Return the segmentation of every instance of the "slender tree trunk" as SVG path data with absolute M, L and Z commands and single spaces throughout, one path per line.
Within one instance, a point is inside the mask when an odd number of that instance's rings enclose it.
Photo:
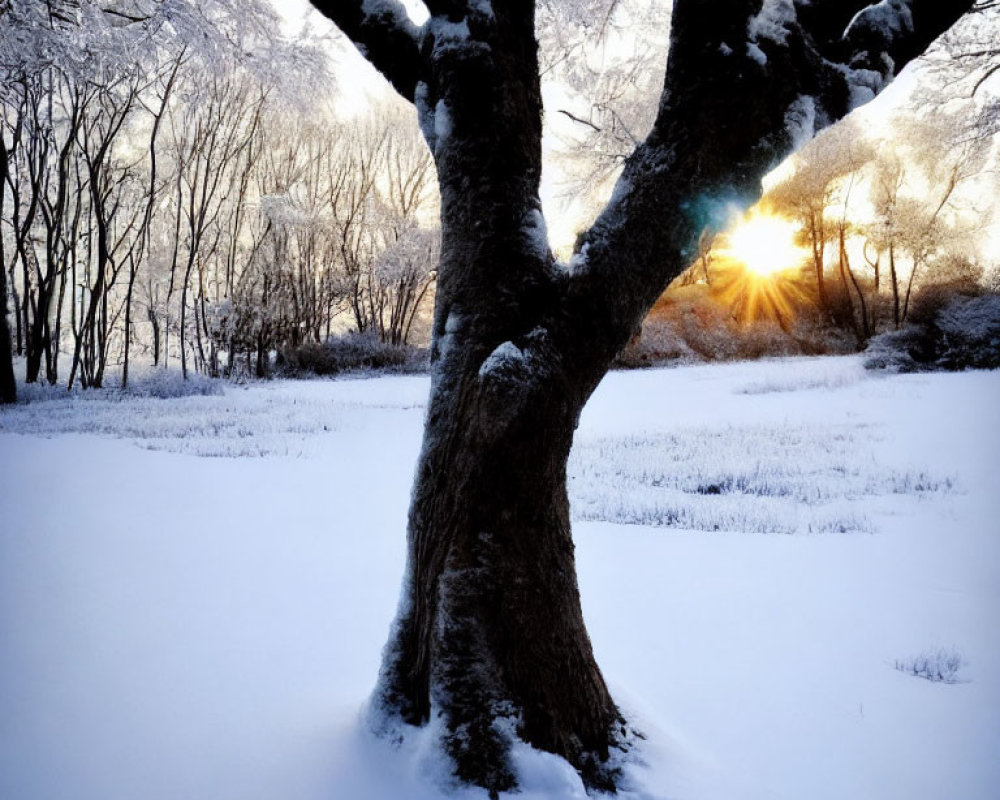
M 13 366 L 13 352 L 8 317 L 8 301 L 6 259 L 2 241 L 0 241 L 0 404 L 15 403 L 17 398 L 16 381 Z M 8 171 L 8 156 L 7 149 L 2 137 L 0 135 L 0 195 L 5 191 Z M 3 205 L 3 197 L 0 196 L 0 211 Z
M 37 383 L 46 349 L 46 338 L 45 334 L 46 326 L 52 294 L 46 280 L 39 280 L 37 303 L 32 324 L 29 329 L 27 357 L 26 362 L 26 383 Z
M 14 309 L 15 327 L 15 334 L 14 351 L 16 355 L 20 357 L 24 354 L 24 340 L 22 324 L 22 317 L 20 311 L 20 300 L 15 283 L 13 268 L 7 275 L 8 281 L 7 285 L 10 292 L 11 305 Z
M 147 310 L 147 317 L 151 325 L 153 337 L 153 367 L 158 366 L 160 357 L 160 328 L 158 318 L 151 303 Z
M 854 304 L 851 297 L 851 287 L 848 282 L 848 274 L 850 270 L 846 248 L 845 233 L 845 223 L 843 219 L 838 228 L 838 262 L 839 272 L 846 310 L 854 333 L 859 343 L 864 340 L 863 329 L 865 315 L 863 307 L 861 321 L 859 322 L 855 314 Z M 855 277 L 851 273 L 850 277 L 853 282 Z M 858 284 L 854 283 L 856 289 Z
M 815 210 L 810 217 L 810 236 L 812 245 L 814 269 L 816 277 L 819 307 L 823 321 L 828 322 L 831 316 L 831 310 L 825 283 L 825 231 L 821 220 L 817 222 Z
M 180 302 L 180 326 L 179 337 L 181 357 L 182 376 L 185 381 L 188 377 L 188 371 L 186 347 L 187 307 L 187 299 L 189 282 L 194 260 L 194 250 L 190 252 L 181 289 Z
M 123 368 L 121 386 L 123 390 L 127 388 L 129 373 L 129 365 L 132 321 L 131 312 L 134 286 L 138 270 L 134 255 L 130 256 L 129 275 L 125 304 L 124 339 Z
M 863 346 L 871 336 L 871 330 L 866 300 L 864 293 L 860 284 L 851 268 L 844 239 L 843 232 L 841 232 L 841 238 L 840 242 L 841 252 L 840 256 L 842 265 L 850 279 L 858 297 L 860 312 L 860 321 L 859 344 Z
M 915 256 L 912 264 L 912 268 L 908 279 L 900 317 L 901 323 L 905 322 L 908 316 L 909 304 L 914 283 L 915 276 L 918 270 L 919 262 Z
M 11 403 L 16 402 L 17 396 L 16 382 L 13 364 L 12 344 L 8 319 L 8 299 L 5 270 L 0 267 L 0 403 Z
M 896 267 L 894 242 L 890 241 L 888 250 L 889 254 L 890 278 L 892 287 L 893 305 L 893 314 L 894 328 L 899 329 L 901 323 L 900 308 L 899 285 Z
M 12 345 L 9 326 L 7 318 L 7 302 L 6 281 L 1 268 L 0 271 L 0 403 L 16 403 L 17 395 L 16 382 L 13 365 L 12 354 Z

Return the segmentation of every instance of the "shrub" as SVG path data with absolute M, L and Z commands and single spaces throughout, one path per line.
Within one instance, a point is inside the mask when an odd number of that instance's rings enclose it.
M 937 317 L 937 328 L 940 333 L 940 354 L 938 358 L 939 365 L 945 369 L 958 370 L 970 368 L 989 369 L 1000 367 L 1000 295 L 986 294 L 981 296 L 954 300 L 944 306 Z
M 817 313 L 814 302 L 810 300 L 807 285 L 796 283 L 794 292 L 786 293 L 780 319 L 773 313 L 742 319 L 726 284 L 687 283 L 670 287 L 658 300 L 644 321 L 640 334 L 633 339 L 618 358 L 617 366 L 640 367 L 673 362 L 745 360 L 800 355 L 842 354 L 858 351 L 858 341 L 852 330 L 831 324 Z
M 894 662 L 894 667 L 899 671 L 934 682 L 939 682 L 952 684 L 960 682 L 960 671 L 966 664 L 965 659 L 955 649 L 936 648 L 916 656 Z
M 910 325 L 899 330 L 882 333 L 872 338 L 864 354 L 864 367 L 870 370 L 883 370 L 896 373 L 906 373 L 920 371 L 930 359 L 929 351 L 930 339 L 923 325 Z
M 701 361 L 701 357 L 693 351 L 671 322 L 657 319 L 650 319 L 643 323 L 641 333 L 635 337 L 616 359 L 616 366 L 626 368 L 641 368 L 661 364 L 674 362 L 685 363 Z
M 427 351 L 404 345 L 394 345 L 383 342 L 373 333 L 362 333 L 350 332 L 340 336 L 330 337 L 325 343 L 306 343 L 291 351 L 286 351 L 279 356 L 277 366 L 283 373 L 294 376 L 309 373 L 322 376 L 362 370 L 418 371 L 426 368 Z
M 990 293 L 973 296 L 957 294 L 943 298 L 938 292 L 927 297 L 915 310 L 915 322 L 899 330 L 882 334 L 872 339 L 865 354 L 865 366 L 869 369 L 882 369 L 899 372 L 934 370 L 994 369 L 1000 367 L 1000 295 Z

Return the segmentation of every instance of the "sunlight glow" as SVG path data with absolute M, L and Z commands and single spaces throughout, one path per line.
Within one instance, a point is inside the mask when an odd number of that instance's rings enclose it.
M 728 245 L 725 249 L 728 256 L 734 260 L 742 263 L 751 272 L 759 276 L 769 276 L 779 272 L 799 267 L 807 255 L 806 251 L 795 243 L 797 224 L 781 217 L 758 214 L 744 219 L 725 235 Z

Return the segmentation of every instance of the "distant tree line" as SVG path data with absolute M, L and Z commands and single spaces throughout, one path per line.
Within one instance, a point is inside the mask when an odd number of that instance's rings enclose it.
M 940 303 L 945 294 L 972 296 L 995 287 L 997 267 L 977 251 L 995 199 L 996 175 L 989 167 L 994 134 L 983 134 L 981 118 L 964 106 L 950 110 L 909 110 L 896 116 L 883 136 L 872 135 L 861 122 L 849 120 L 813 139 L 774 181 L 757 208 L 795 222 L 804 257 L 800 271 L 763 278 L 749 277 L 726 257 L 725 235 L 705 243 L 697 259 L 666 292 L 647 322 L 643 343 L 637 341 L 625 356 L 626 364 L 687 357 L 706 359 L 863 350 L 875 335 L 904 328 L 922 304 Z
M 802 149 L 769 187 L 760 211 L 797 222 L 805 256 L 800 274 L 783 273 L 767 281 L 749 281 L 725 259 L 725 236 L 704 239 L 691 266 L 665 293 L 622 358 L 624 364 L 641 364 L 679 358 L 707 359 L 858 350 L 880 332 L 902 328 L 912 320 L 922 295 L 936 295 L 944 288 L 973 294 L 996 284 L 999 266 L 984 258 L 978 247 L 996 209 L 997 134 L 1000 130 L 1000 104 L 996 92 L 1000 3 L 983 0 L 917 62 L 918 88 L 900 107 L 885 130 L 863 115 L 825 132 Z M 544 71 L 563 88 L 555 111 L 567 132 L 561 154 L 567 193 L 579 210 L 610 189 L 628 154 L 648 133 L 655 112 L 666 32 L 660 23 L 673 3 L 662 0 L 588 0 L 570 5 L 547 0 L 539 3 L 539 31 Z M 608 47 L 591 39 L 596 30 L 614 37 L 628 31 L 630 47 Z M 798 109 L 806 123 L 812 109 Z
M 418 135 L 389 107 L 373 109 L 365 119 L 338 121 L 328 86 L 333 85 L 324 53 L 306 34 L 293 41 L 283 37 L 272 7 L 264 1 L 108 2 L 104 0 L 0 0 L 0 218 L 1 382 L 5 399 L 14 398 L 11 353 L 24 358 L 23 381 L 101 387 L 111 371 L 127 386 L 130 367 L 138 361 L 212 375 L 268 374 L 272 355 L 350 328 L 398 345 L 411 337 L 418 308 L 433 282 L 438 236 L 427 224 L 436 201 L 430 157 Z

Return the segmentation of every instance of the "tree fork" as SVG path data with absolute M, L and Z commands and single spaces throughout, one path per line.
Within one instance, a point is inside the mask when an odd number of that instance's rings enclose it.
M 665 85 L 653 131 L 628 160 L 612 199 L 592 228 L 580 237 L 570 270 L 554 263 L 546 241 L 538 196 L 541 168 L 541 102 L 532 0 L 424 0 L 431 18 L 418 28 L 397 0 L 313 0 L 405 98 L 413 102 L 437 168 L 441 197 L 442 244 L 431 351 L 432 386 L 408 526 L 408 561 L 402 600 L 386 651 L 375 699 L 383 730 L 443 718 L 443 744 L 460 779 L 486 788 L 494 796 L 517 785 L 508 753 L 515 738 L 567 758 L 590 788 L 615 790 L 618 780 L 610 749 L 623 743 L 624 725 L 593 656 L 580 608 L 566 491 L 566 464 L 578 415 L 613 359 L 667 283 L 695 259 L 703 232 L 723 223 L 732 206 L 747 206 L 761 196 L 760 178 L 818 130 L 845 115 L 863 91 L 873 95 L 973 3 L 901 0 L 907 8 L 850 0 L 819 0 L 773 8 L 759 36 L 752 33 L 762 0 L 675 0 Z

